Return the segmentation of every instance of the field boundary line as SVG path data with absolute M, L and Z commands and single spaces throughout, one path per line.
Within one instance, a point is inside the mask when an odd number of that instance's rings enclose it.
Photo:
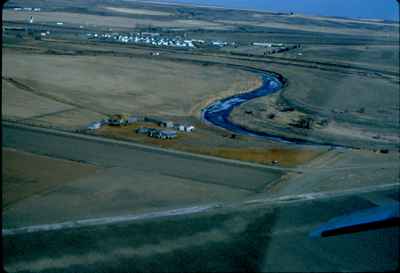
M 219 203 L 214 203 L 203 205 L 160 211 L 120 216 L 116 216 L 75 220 L 58 223 L 27 226 L 16 228 L 2 229 L 2 235 L 7 236 L 48 231 L 54 231 L 68 229 L 73 229 L 87 227 L 122 223 L 143 220 L 154 219 L 174 216 L 187 215 L 206 212 L 215 209 L 225 208 L 228 209 L 233 209 L 251 205 L 269 205 L 273 206 L 279 205 L 283 206 L 289 204 L 307 202 L 347 196 L 358 194 L 366 194 L 372 192 L 388 190 L 394 188 L 399 187 L 400 183 L 393 183 L 376 186 L 369 186 L 361 188 L 356 188 L 340 191 L 316 192 L 294 195 L 286 195 L 286 196 L 249 200 L 238 203 L 229 204 Z
M 317 192 L 313 192 L 293 195 L 286 195 L 277 197 L 263 198 L 248 200 L 243 202 L 243 204 L 248 205 L 262 204 L 275 203 L 294 203 L 308 201 L 326 199 L 338 197 L 342 197 L 357 194 L 365 194 L 370 192 L 387 190 L 393 188 L 400 187 L 400 183 L 391 183 L 389 184 L 360 187 L 334 191 Z
M 195 206 L 168 210 L 152 212 L 140 214 L 136 214 L 121 216 L 117 216 L 98 218 L 93 218 L 69 221 L 59 223 L 38 225 L 28 226 L 18 228 L 6 229 L 2 229 L 2 235 L 7 236 L 20 234 L 33 233 L 47 231 L 52 231 L 85 227 L 104 225 L 112 224 L 142 220 L 175 216 L 198 213 L 202 212 L 218 207 L 218 204 L 210 204 L 212 205 Z

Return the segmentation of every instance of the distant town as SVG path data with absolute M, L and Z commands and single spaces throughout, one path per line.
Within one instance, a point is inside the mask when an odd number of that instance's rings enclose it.
M 239 45 L 236 41 L 230 42 L 219 40 L 208 40 L 184 38 L 179 36 L 175 37 L 168 37 L 156 32 L 145 32 L 125 33 L 113 32 L 108 32 L 88 32 L 84 35 L 90 40 L 113 42 L 127 44 L 129 43 L 146 45 L 160 47 L 168 47 L 192 49 L 195 48 L 221 48 L 229 46 L 230 47 L 238 47 Z M 275 43 L 262 41 L 250 42 L 250 46 L 266 48 L 266 52 L 269 54 L 277 53 L 300 47 L 300 45 L 295 45 L 289 46 L 282 43 Z M 43 9 L 34 7 L 14 7 L 13 10 L 20 12 L 39 12 Z M 50 35 L 50 31 L 42 31 L 37 38 L 44 38 Z M 32 14 L 26 21 L 30 24 L 34 24 L 34 17 Z M 53 23 L 57 26 L 64 26 L 64 22 L 61 20 Z M 86 27 L 80 24 L 79 29 L 85 29 Z
M 172 38 L 161 36 L 160 33 L 144 32 L 137 32 L 139 33 L 131 34 L 109 33 L 104 33 L 100 34 L 96 33 L 87 33 L 88 39 L 93 39 L 107 41 L 112 41 L 124 43 L 131 43 L 144 44 L 156 46 L 183 47 L 181 48 L 194 48 L 206 43 L 204 40 L 185 39 L 179 38 L 181 37 Z M 221 47 L 228 45 L 228 42 L 215 41 L 211 41 L 209 44 L 214 46 Z

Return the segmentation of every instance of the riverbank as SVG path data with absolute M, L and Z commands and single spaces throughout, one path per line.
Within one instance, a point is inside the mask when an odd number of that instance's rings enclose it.
M 400 142 L 400 137 L 398 133 L 398 128 L 392 126 L 396 119 L 392 117 L 396 106 L 383 110 L 370 111 L 367 103 L 373 103 L 369 97 L 362 97 L 355 95 L 366 89 L 365 85 L 373 80 L 371 79 L 348 75 L 345 81 L 346 85 L 340 81 L 340 76 L 330 72 L 322 72 L 296 68 L 286 69 L 277 66 L 273 69 L 289 78 L 286 86 L 274 94 L 255 98 L 242 103 L 231 111 L 228 121 L 253 133 L 257 132 L 261 135 L 265 134 L 279 136 L 287 140 L 294 139 L 296 143 L 316 143 L 373 150 L 384 149 L 397 150 Z M 342 98 L 342 108 L 337 97 L 331 98 L 339 88 L 343 88 L 349 93 L 354 92 L 354 96 L 346 95 L 346 98 Z M 313 119 L 312 128 L 301 128 L 301 120 Z M 315 104 L 320 101 L 319 106 L 324 111 L 308 111 L 308 104 Z M 292 98 L 302 98 L 303 104 L 298 108 L 296 103 L 292 103 Z M 314 77 L 312 81 L 306 81 L 311 74 L 318 74 L 319 78 Z M 391 80 L 373 79 L 376 81 L 390 84 Z M 319 81 L 324 83 L 325 87 L 321 89 Z M 343 90 L 337 95 L 342 97 Z M 315 96 L 310 95 L 315 89 Z M 362 118 L 364 123 L 358 122 Z M 348 78 L 354 79 L 351 83 Z M 325 96 L 321 94 L 323 89 Z M 330 108 L 337 104 L 336 108 Z M 350 104 L 353 110 L 349 109 Z

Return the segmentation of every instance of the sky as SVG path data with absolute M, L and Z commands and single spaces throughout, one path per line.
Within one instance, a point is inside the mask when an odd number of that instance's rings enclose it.
M 276 12 L 290 12 L 301 13 L 311 15 L 334 16 L 356 18 L 364 18 L 392 20 L 399 21 L 399 3 L 395 0 L 163 0 L 169 2 L 175 2 L 206 5 L 215 5 L 230 8 L 255 9 Z

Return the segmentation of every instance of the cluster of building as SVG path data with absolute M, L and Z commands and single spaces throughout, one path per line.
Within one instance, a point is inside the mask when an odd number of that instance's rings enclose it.
M 175 38 L 161 36 L 160 33 L 146 32 L 141 32 L 132 34 L 108 33 L 86 33 L 88 39 L 94 39 L 106 41 L 110 41 L 124 43 L 129 43 L 142 44 L 156 46 L 172 47 L 189 48 L 193 48 L 210 45 L 217 47 L 223 47 L 228 45 L 228 42 L 217 41 L 213 41 L 207 42 L 203 40 L 195 39 L 183 39 L 180 37 L 173 37 Z
M 279 53 L 291 50 L 292 49 L 300 48 L 301 46 L 300 44 L 292 45 L 284 45 L 283 43 L 279 43 L 261 42 L 254 42 L 253 41 L 252 46 L 263 47 L 266 49 L 266 53 L 270 54 Z M 298 55 L 300 56 L 303 55 L 299 53 Z
M 157 118 L 149 117 L 145 117 L 144 120 L 145 122 L 149 122 L 154 123 L 161 127 L 170 128 L 172 129 L 173 128 L 179 131 L 186 132 L 192 132 L 195 128 L 193 125 L 187 124 L 174 123 L 173 121 L 162 120 Z
M 175 37 L 173 38 L 160 35 L 160 33 L 150 32 L 142 32 L 126 34 L 126 33 L 92 33 L 86 33 L 88 39 L 94 39 L 102 41 L 109 41 L 123 43 L 129 43 L 140 44 L 163 47 L 195 48 L 202 48 L 207 47 L 216 48 L 220 48 L 228 46 L 236 46 L 236 42 L 231 42 L 229 43 L 225 41 L 215 40 L 207 41 L 196 39 L 184 39 L 180 37 Z M 250 45 L 255 46 L 259 46 L 267 48 L 271 51 L 279 52 L 291 49 L 287 46 L 281 43 L 259 42 L 254 42 Z
M 151 137 L 163 139 L 169 139 L 176 138 L 177 134 L 177 131 L 186 132 L 192 132 L 195 128 L 193 125 L 187 124 L 174 123 L 174 122 L 151 117 L 144 117 L 143 121 L 155 124 L 166 129 L 161 129 L 146 127 L 141 127 L 136 129 L 136 133 L 145 134 Z M 116 114 L 108 118 L 98 121 L 92 123 L 87 126 L 87 130 L 95 130 L 100 129 L 103 125 L 120 126 L 125 126 L 139 121 L 139 118 L 135 116 L 131 116 Z
M 270 47 L 282 47 L 285 46 L 281 43 L 275 43 L 259 42 L 253 42 L 252 45 L 255 46 Z
M 136 128 L 136 133 L 145 134 L 149 136 L 154 138 L 165 139 L 172 139 L 177 137 L 177 132 L 174 130 L 160 130 L 155 128 L 141 127 L 137 129 Z
M 161 127 L 167 128 L 162 130 L 154 128 L 143 127 L 137 128 L 136 133 L 146 134 L 151 137 L 163 139 L 169 139 L 176 138 L 177 134 L 177 131 L 186 132 L 191 132 L 196 128 L 192 125 L 188 124 L 173 123 L 175 122 L 149 117 L 145 117 L 143 121 L 154 123 Z
M 34 8 L 26 7 L 24 8 L 20 7 L 16 7 L 12 10 L 17 11 L 25 11 L 32 12 L 32 11 L 36 12 L 40 12 L 41 10 L 41 8 Z
M 42 32 L 40 33 L 41 37 L 46 37 L 50 35 L 50 31 L 45 31 L 47 32 Z
M 119 114 L 115 114 L 108 118 L 98 121 L 92 123 L 87 126 L 87 129 L 91 130 L 95 130 L 99 129 L 103 126 L 105 125 L 120 126 L 125 126 L 133 123 L 138 121 L 138 118 L 134 116 L 130 116 Z
M 162 37 L 159 33 L 155 33 L 141 32 L 143 33 L 130 34 L 108 33 L 99 34 L 97 33 L 88 33 L 87 36 L 90 39 L 95 39 L 108 41 L 112 41 L 124 43 L 129 43 L 146 44 L 156 46 L 184 47 L 191 48 L 195 48 L 194 42 L 198 42 L 201 43 L 205 41 L 199 40 L 183 40 L 179 38 L 170 38 Z

